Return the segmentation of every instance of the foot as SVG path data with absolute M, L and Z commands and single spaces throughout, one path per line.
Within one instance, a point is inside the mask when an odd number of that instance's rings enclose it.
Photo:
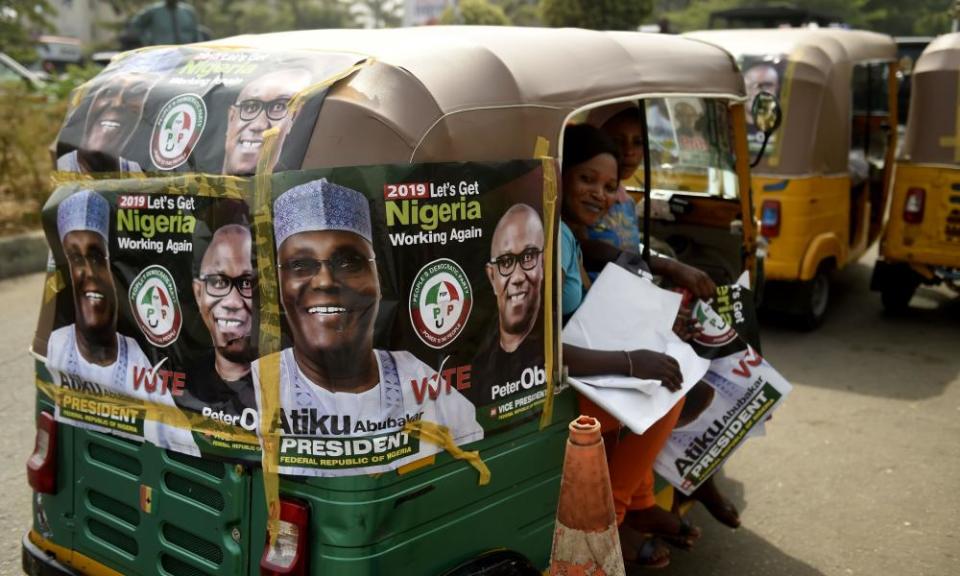
M 670 544 L 686 550 L 690 550 L 700 537 L 701 533 L 699 529 L 680 517 L 655 505 L 646 509 L 629 511 L 625 521 L 634 530 L 641 533 L 660 537 Z
M 726 498 L 721 494 L 712 477 L 711 477 L 692 493 L 691 497 L 703 504 L 713 517 L 719 522 L 729 527 L 734 529 L 738 528 L 741 524 L 738 511 L 734 505 Z
M 619 531 L 620 541 L 624 563 L 628 565 L 634 565 L 646 568 L 664 568 L 670 564 L 670 551 L 659 539 L 643 536 L 622 523 Z

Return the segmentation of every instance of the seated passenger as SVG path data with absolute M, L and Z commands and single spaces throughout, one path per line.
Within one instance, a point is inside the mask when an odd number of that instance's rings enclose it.
M 672 513 L 655 504 L 653 463 L 669 437 L 682 409 L 682 400 L 642 435 L 630 433 L 620 434 L 622 424 L 582 395 L 580 403 L 581 412 L 597 418 L 610 446 L 608 460 L 617 521 L 620 528 L 625 562 L 661 567 L 669 563 L 669 551 L 657 542 L 639 538 L 639 533 L 660 536 L 684 548 L 690 548 L 700 536 L 700 531 Z M 570 316 L 579 306 L 590 281 L 586 279 L 580 250 L 580 239 L 586 237 L 586 231 L 604 215 L 618 190 L 618 174 L 617 149 L 607 136 L 592 126 L 580 125 L 566 128 L 564 138 L 561 217 L 561 261 L 563 272 L 562 309 L 564 316 Z M 599 351 L 564 345 L 564 357 L 571 375 L 623 374 L 639 378 L 660 380 L 671 392 L 681 389 L 682 377 L 678 363 L 670 356 L 649 350 Z
M 592 112 L 588 120 L 592 124 L 599 127 L 617 146 L 619 154 L 619 174 L 620 184 L 616 200 L 609 211 L 593 226 L 587 229 L 587 238 L 608 243 L 623 251 L 634 252 L 639 250 L 640 238 L 640 225 L 633 200 L 625 191 L 625 183 L 630 182 L 642 184 L 642 177 L 638 179 L 637 175 L 642 173 L 644 135 L 640 119 L 640 108 L 631 102 L 618 107 L 605 107 Z M 712 281 L 703 278 L 706 274 L 669 258 L 653 256 L 650 265 L 657 274 L 664 276 L 678 286 L 689 286 L 694 295 L 705 300 L 713 298 L 715 289 Z M 729 527 L 736 528 L 740 525 L 738 509 L 721 494 L 712 476 L 689 497 L 678 494 L 680 500 L 692 498 L 702 503 L 716 520 Z M 691 392 L 693 399 L 712 395 L 712 388 L 701 382 Z M 667 243 L 651 237 L 651 247 L 654 251 L 670 255 L 672 251 Z M 690 420 L 696 417 L 699 412 L 693 413 L 693 404 L 689 404 L 680 418 Z M 588 259 L 601 249 L 588 243 L 584 250 Z M 683 320 L 691 315 L 690 309 L 684 309 L 679 316 L 678 328 L 683 328 Z

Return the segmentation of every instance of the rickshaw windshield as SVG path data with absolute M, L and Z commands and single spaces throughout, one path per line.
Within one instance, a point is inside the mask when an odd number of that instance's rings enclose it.
M 647 125 L 650 136 L 652 190 L 689 192 L 730 199 L 738 198 L 739 194 L 733 149 L 733 136 L 728 114 L 728 103 L 722 100 L 692 97 L 646 98 Z M 628 185 L 628 187 L 642 187 L 642 168 Z

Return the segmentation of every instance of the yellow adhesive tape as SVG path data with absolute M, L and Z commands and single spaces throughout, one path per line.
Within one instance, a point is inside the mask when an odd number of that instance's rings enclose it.
M 555 358 L 556 325 L 555 318 L 557 311 L 554 292 L 556 276 L 553 272 L 555 265 L 554 260 L 556 249 L 554 245 L 558 190 L 555 158 L 541 156 L 543 177 L 543 214 L 545 231 L 544 268 L 547 272 L 544 295 L 544 329 L 545 333 L 544 348 L 546 383 L 546 397 L 540 419 L 540 430 L 549 426 L 553 419 L 554 393 L 557 376 L 556 370 L 557 360 L 562 361 L 562 357 Z
M 259 423 L 262 440 L 262 462 L 264 487 L 268 513 L 267 524 L 271 545 L 279 533 L 280 509 L 279 486 L 279 443 L 276 433 L 271 432 L 272 424 L 277 420 L 279 408 L 280 358 L 281 335 L 272 214 L 272 170 L 275 154 L 279 145 L 279 127 L 274 127 L 263 133 L 264 140 L 254 180 L 254 224 L 260 296 L 259 365 L 261 417 Z
M 36 387 L 43 394 L 52 400 L 62 409 L 73 409 L 82 412 L 91 412 L 112 416 L 155 421 L 171 427 L 185 429 L 200 434 L 208 434 L 225 441 L 252 444 L 259 444 L 256 434 L 226 423 L 213 420 L 196 413 L 185 412 L 175 405 L 160 404 L 152 401 L 125 396 L 109 396 L 67 388 L 36 378 Z
M 479 474 L 478 485 L 483 486 L 489 484 L 491 477 L 490 470 L 481 458 L 478 451 L 465 451 L 457 445 L 448 428 L 433 422 L 420 420 L 406 423 L 403 430 L 417 438 L 433 443 L 441 447 L 455 459 L 464 460 L 477 470 Z

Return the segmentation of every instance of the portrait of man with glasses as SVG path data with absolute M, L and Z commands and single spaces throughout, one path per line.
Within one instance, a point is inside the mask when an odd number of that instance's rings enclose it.
M 257 357 L 257 344 L 254 333 L 255 293 L 257 289 L 257 274 L 252 257 L 251 233 L 246 223 L 233 223 L 223 224 L 210 235 L 209 230 L 202 231 L 199 226 L 195 238 L 193 294 L 202 320 L 209 333 L 212 347 L 188 366 L 185 394 L 178 399 L 178 405 L 187 410 L 215 417 L 224 422 L 252 429 L 256 423 L 256 405 L 250 372 L 252 363 Z M 198 235 L 209 236 L 205 250 L 195 250 L 204 243 Z
M 521 381 L 538 382 L 543 369 L 544 349 L 541 309 L 542 305 L 544 230 L 541 218 L 535 209 L 525 204 L 514 204 L 500 219 L 491 238 L 490 258 L 486 265 L 486 274 L 496 298 L 498 309 L 498 327 L 484 341 L 472 362 L 473 386 L 469 391 L 472 400 L 479 406 L 488 405 L 502 400 L 511 393 L 508 384 Z M 530 387 L 521 387 L 525 392 Z
M 319 476 L 353 475 L 386 471 L 443 450 L 439 445 L 416 439 L 402 431 L 405 423 L 420 420 L 446 426 L 457 445 L 483 439 L 483 428 L 477 423 L 474 406 L 453 387 L 442 386 L 439 373 L 409 352 L 374 349 L 374 325 L 380 308 L 381 288 L 373 242 L 369 201 L 360 192 L 320 179 L 296 186 L 281 194 L 274 204 L 274 223 L 281 304 L 292 345 L 279 353 L 280 473 Z M 260 360 L 253 365 L 254 383 L 259 388 L 264 381 Z M 305 459 L 323 460 L 323 465 L 296 466 Z M 425 393 L 425 385 L 432 386 L 436 393 Z
M 61 386 L 76 391 L 109 399 L 126 398 L 145 400 L 164 406 L 175 406 L 170 390 L 160 387 L 134 386 L 135 372 L 153 371 L 152 364 L 135 339 L 117 332 L 118 308 L 117 291 L 110 265 L 109 240 L 110 205 L 104 197 L 92 190 L 79 190 L 61 202 L 57 208 L 57 230 L 69 270 L 73 299 L 74 322 L 54 330 L 48 337 L 47 366 Z M 189 431 L 148 420 L 143 423 L 143 438 L 159 446 L 198 455 L 199 451 Z M 76 425 L 96 429 L 100 427 L 76 421 Z M 132 433 L 121 434 L 140 439 Z
M 311 84 L 311 72 L 303 68 L 289 68 L 266 73 L 245 85 L 238 94 L 236 100 L 228 109 L 228 113 L 222 174 L 247 175 L 255 173 L 264 139 L 264 132 L 276 126 L 280 128 L 276 152 L 280 149 L 293 121 L 289 108 L 290 101 L 296 94 Z

